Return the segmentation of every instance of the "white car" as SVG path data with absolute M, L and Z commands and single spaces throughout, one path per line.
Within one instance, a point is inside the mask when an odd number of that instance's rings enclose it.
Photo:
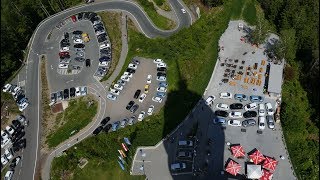
M 129 82 L 130 81 L 130 77 L 123 75 L 122 75 L 120 79 L 124 81 Z
M 257 108 L 257 103 L 253 102 L 255 103 L 252 103 L 248 104 L 244 107 L 245 111 L 253 110 Z
M 8 161 L 4 154 L 1 156 L 1 161 L 2 165 L 6 165 L 8 162 Z
M 77 44 L 83 43 L 83 40 L 81 39 L 74 39 L 74 43 Z
M 235 111 L 233 111 L 229 113 L 229 117 L 234 118 L 242 118 L 243 116 L 241 112 Z
M 135 64 L 130 63 L 128 66 L 128 68 L 130 68 L 136 70 L 137 69 L 137 65 Z
M 152 79 L 152 75 L 148 75 L 147 78 L 147 83 L 150 84 L 151 84 Z
M 160 82 L 159 85 L 159 87 L 168 87 L 168 84 L 165 82 Z
M 130 117 L 128 121 L 128 125 L 133 125 L 134 123 L 135 117 L 137 116 L 134 116 Z
M 210 96 L 206 99 L 205 104 L 209 106 L 211 106 L 215 99 L 215 96 L 211 95 L 213 96 Z
M 122 86 L 118 84 L 114 84 L 114 88 L 120 91 L 123 90 L 123 86 Z
M 115 89 L 110 89 L 110 93 L 114 94 L 115 95 L 119 95 L 120 93 L 120 91 Z
M 81 94 L 80 87 L 76 87 L 75 89 L 75 93 L 76 97 L 81 96 Z
M 185 15 L 186 11 L 185 9 L 181 9 L 182 13 L 184 13 Z
M 153 62 L 157 64 L 160 63 L 164 63 L 162 59 L 154 59 L 154 61 Z
M 157 90 L 159 92 L 166 92 L 168 90 L 164 87 L 158 87 Z
M 99 49 L 102 49 L 110 47 L 110 44 L 108 43 L 102 43 L 99 47 Z
M 105 66 L 103 67 L 109 66 L 109 62 L 107 61 L 103 61 L 101 62 L 100 60 L 99 65 L 100 66 Z
M 13 156 L 12 152 L 7 149 L 6 149 L 4 153 L 7 159 L 10 160 L 14 157 Z
M 259 103 L 259 109 L 258 110 L 259 116 L 265 116 L 265 105 L 261 103 L 260 105 Z
M 272 104 L 270 103 L 266 103 L 265 106 L 266 106 L 266 110 L 268 115 L 273 115 L 274 113 L 274 109 L 273 111 Z
M 146 94 L 145 93 L 141 94 L 141 96 L 139 98 L 139 102 L 141 102 L 142 103 L 146 97 Z
M 259 122 L 258 127 L 259 125 L 259 129 L 264 130 L 265 128 L 265 117 L 263 116 L 259 116 L 258 120 Z
M 15 131 L 11 126 L 7 126 L 6 129 L 6 131 L 10 134 L 8 135 L 12 135 Z
M 115 101 L 117 98 L 118 97 L 112 94 L 110 92 L 107 96 L 107 98 L 113 101 Z
M 2 139 L 8 139 L 9 137 L 9 136 L 5 131 L 1 130 L 1 135 Z
M 3 87 L 2 91 L 5 92 L 7 92 L 9 89 L 10 91 L 10 89 L 12 85 L 11 84 L 7 84 Z
M 21 87 L 17 86 L 18 87 L 15 87 L 12 93 L 12 94 L 14 97 L 17 93 L 18 92 L 21 90 Z
M 22 103 L 19 107 L 19 111 L 21 111 L 21 112 L 25 109 L 26 109 L 29 104 L 28 102 L 26 102 Z
M 59 67 L 61 69 L 67 69 L 69 65 L 67 64 L 61 64 L 63 63 L 59 64 L 58 68 Z
M 154 110 L 154 105 L 151 105 L 148 109 L 147 113 L 148 115 L 152 115 Z
M 62 52 L 66 52 L 70 50 L 69 47 L 65 46 L 67 47 L 63 47 L 59 50 Z
M 162 67 L 166 67 L 166 64 L 162 62 L 163 63 L 158 63 L 157 66 L 158 68 Z
M 145 113 L 146 112 L 142 111 L 141 112 L 138 116 L 138 121 L 142 121 L 144 119 Z
M 123 76 L 128 76 L 126 77 L 132 78 L 133 76 L 133 74 L 128 72 L 124 72 Z
M 233 126 L 241 126 L 241 121 L 237 120 L 228 120 L 228 125 Z
M 157 80 L 160 81 L 166 81 L 166 77 L 162 76 L 157 76 Z
M 1 148 L 3 148 L 12 141 L 8 138 L 5 139 L 2 139 L 1 144 Z
M 222 110 L 229 110 L 229 105 L 221 103 L 220 103 L 216 105 L 216 108 Z
M 83 86 L 81 88 L 81 94 L 82 96 L 87 95 L 87 87 Z
M 7 171 L 7 173 L 5 175 L 4 179 L 7 180 L 11 180 L 13 176 L 14 171 L 12 170 L 11 170 Z
M 222 92 L 224 93 L 220 93 L 220 98 L 223 99 L 231 99 L 232 98 L 232 94 L 228 92 Z
M 153 96 L 152 101 L 160 103 L 162 102 L 162 98 L 161 98 L 157 96 L 155 97 L 154 98 Z

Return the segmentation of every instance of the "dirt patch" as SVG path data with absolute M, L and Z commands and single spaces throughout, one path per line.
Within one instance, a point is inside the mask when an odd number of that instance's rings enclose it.
M 53 105 L 52 106 L 51 108 L 53 113 L 58 113 L 63 111 L 63 106 L 61 102 Z

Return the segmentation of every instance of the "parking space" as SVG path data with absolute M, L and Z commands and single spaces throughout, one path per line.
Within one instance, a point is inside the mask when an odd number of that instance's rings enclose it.
M 131 116 L 135 116 L 133 124 L 139 121 L 143 121 L 143 119 L 151 114 L 150 112 L 148 113 L 150 106 L 153 106 L 152 114 L 156 113 L 161 107 L 164 104 L 165 98 L 161 99 L 161 103 L 157 102 L 151 99 L 157 96 L 159 84 L 160 83 L 157 79 L 157 64 L 151 59 L 135 58 L 129 67 L 134 65 L 135 67 L 127 69 L 132 73 L 125 72 L 126 75 L 124 75 L 111 87 L 110 91 L 107 95 L 107 107 L 106 113 L 110 115 L 112 122 L 120 121 L 126 118 L 129 120 Z M 139 120 L 139 114 L 144 113 L 144 118 Z M 134 102 L 129 105 L 130 100 Z M 140 90 L 140 92 L 136 93 L 137 90 Z M 165 97 L 165 91 L 163 94 Z M 160 81 L 162 82 L 165 83 L 165 81 Z

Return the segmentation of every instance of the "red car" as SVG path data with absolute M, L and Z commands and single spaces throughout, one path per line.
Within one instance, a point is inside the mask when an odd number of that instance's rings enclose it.
M 59 52 L 59 56 L 68 56 L 69 54 L 69 52 Z
M 77 21 L 77 19 L 75 15 L 74 15 L 72 16 L 71 17 L 72 21 L 75 22 Z

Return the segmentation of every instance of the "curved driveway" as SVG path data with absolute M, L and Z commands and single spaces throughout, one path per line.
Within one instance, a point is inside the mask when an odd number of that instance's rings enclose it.
M 139 26 L 139 28 L 148 38 L 163 37 L 168 37 L 182 28 L 190 26 L 192 22 L 191 15 L 189 14 L 190 10 L 182 5 L 181 0 L 168 0 L 176 15 L 178 20 L 178 25 L 175 29 L 168 31 L 164 31 L 157 28 L 150 20 L 140 6 L 130 1 L 125 1 L 119 0 L 117 1 L 109 1 L 80 6 L 71 8 L 51 16 L 40 23 L 33 35 L 31 40 L 30 49 L 28 53 L 26 71 L 26 83 L 25 87 L 26 95 L 29 99 L 31 105 L 25 110 L 25 114 L 31 122 L 26 135 L 28 145 L 27 146 L 23 153 L 23 161 L 21 165 L 21 171 L 19 171 L 18 178 L 29 180 L 34 179 L 39 179 L 40 172 L 36 167 L 38 166 L 39 144 L 41 134 L 40 129 L 40 117 L 41 111 L 40 96 L 41 92 L 40 88 L 40 67 L 39 54 L 45 54 L 48 44 L 46 44 L 46 39 L 51 30 L 58 24 L 66 18 L 74 14 L 84 11 L 93 11 L 118 10 L 125 11 L 132 16 Z M 99 119 L 104 116 L 104 112 L 100 115 L 104 107 L 105 110 L 105 100 L 101 97 L 100 102 L 100 111 L 96 118 Z M 99 83 L 94 85 L 97 87 L 89 87 L 94 92 L 98 89 L 105 88 Z M 42 179 L 49 180 L 49 172 L 46 172 Z M 79 134 L 85 136 L 92 133 L 87 131 Z M 65 144 L 63 149 L 66 149 L 73 144 Z M 186 14 L 182 13 L 181 8 L 188 10 Z M 95 93 L 103 97 L 105 95 L 98 92 Z

